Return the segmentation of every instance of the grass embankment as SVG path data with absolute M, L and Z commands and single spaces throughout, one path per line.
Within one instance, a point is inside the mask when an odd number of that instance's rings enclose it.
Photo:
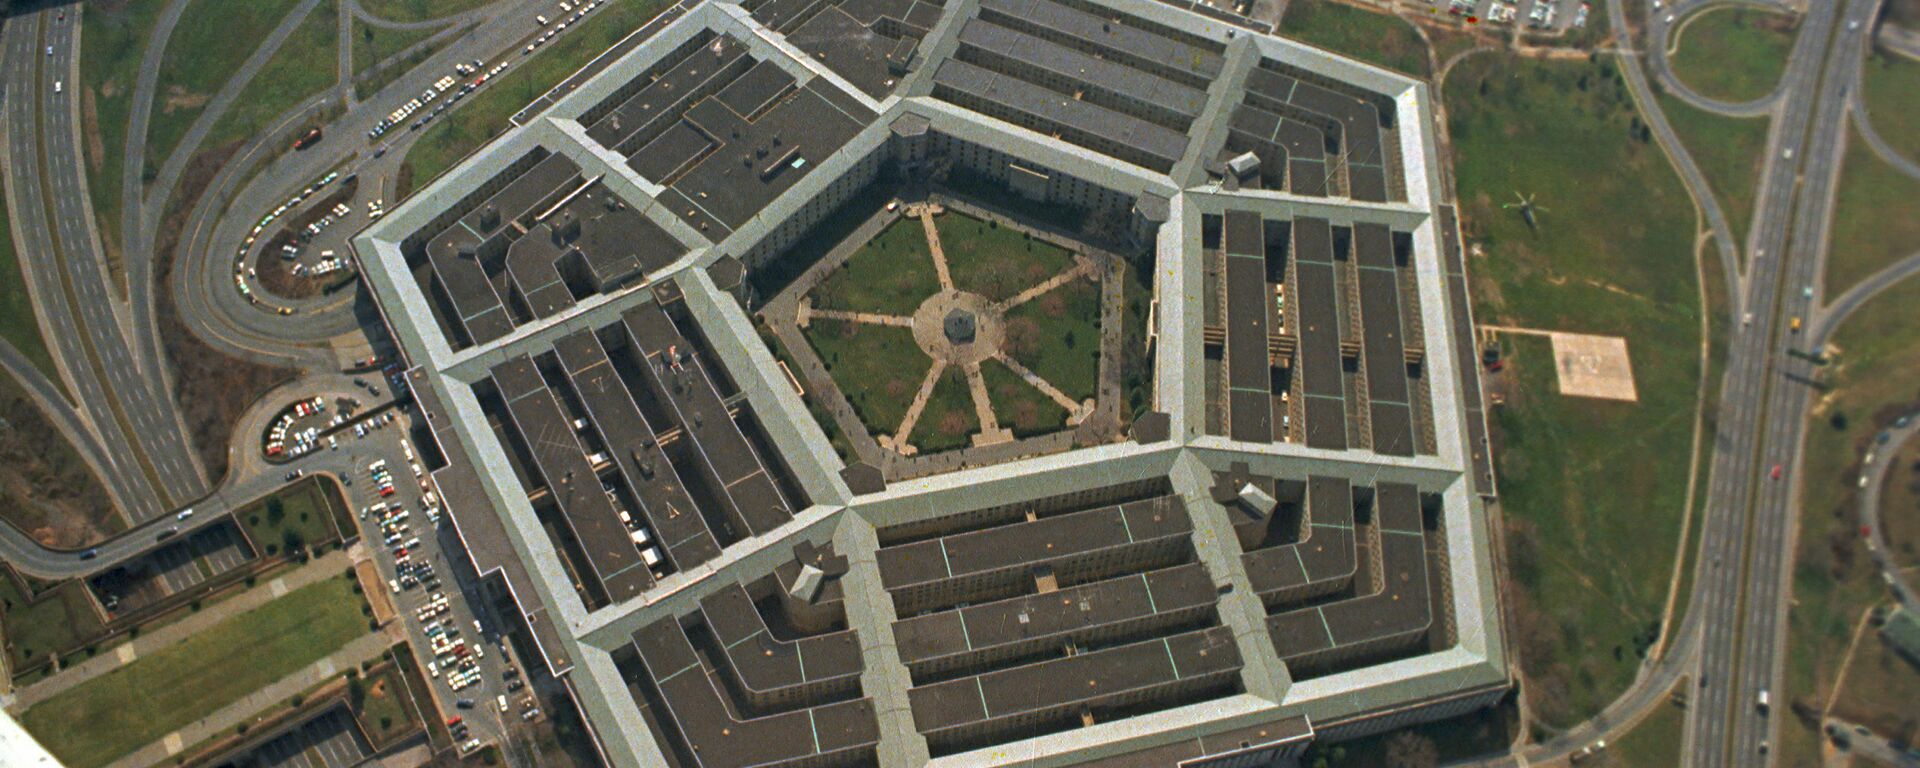
M 1836 195 L 1823 296 L 1832 299 L 1871 274 L 1907 256 L 1920 251 L 1920 216 L 1913 215 L 1915 201 L 1920 199 L 1920 181 L 1905 176 L 1877 157 L 1855 131 L 1847 145 Z
M 266 556 L 298 551 L 313 546 L 333 543 L 342 539 L 341 525 L 343 520 L 350 523 L 351 519 L 342 490 L 336 481 L 324 476 L 314 476 L 282 489 L 274 494 L 236 511 L 235 516 L 254 545 Z
M 948 270 L 957 289 L 980 294 L 995 302 L 1005 301 L 1073 266 L 1075 260 L 1070 252 L 1051 243 L 1033 238 L 1026 233 L 959 213 L 948 213 L 936 218 Z
M 19 577 L 9 568 L 0 571 L 0 636 L 4 637 L 9 670 L 15 672 L 43 662 L 51 654 L 67 653 L 87 643 L 105 630 L 80 581 L 70 581 L 53 584 L 36 583 Z
M 666 0 L 613 0 L 543 47 L 539 52 L 517 63 L 489 87 L 478 92 L 429 126 L 408 152 L 399 175 L 399 197 L 403 198 L 413 190 L 453 166 L 457 161 L 508 128 L 510 117 L 556 84 L 668 7 Z
M 487 5 L 491 0 L 361 0 L 360 7 L 374 17 L 396 22 L 409 23 L 443 18 Z
M 1737 247 L 1744 243 L 1752 216 L 1763 164 L 1769 120 L 1762 118 L 1734 118 L 1717 115 L 1693 107 L 1661 91 L 1657 100 L 1663 113 L 1705 178 L 1729 225 Z
M 1817 764 L 1819 752 L 1819 728 L 1800 714 L 1822 712 L 1831 696 L 1853 633 L 1865 611 L 1888 600 L 1889 596 L 1858 533 L 1856 511 L 1860 463 L 1879 430 L 1920 403 L 1920 327 L 1911 308 L 1920 304 L 1920 281 L 1908 279 L 1864 304 L 1837 330 L 1831 341 L 1840 351 L 1823 375 L 1830 389 L 1817 397 L 1802 456 L 1802 496 L 1789 617 L 1785 697 L 1794 716 L 1783 720 L 1779 745 L 1782 765 Z M 1907 666 L 1887 673 L 1894 676 L 1869 687 L 1848 686 L 1837 699 L 1835 712 L 1872 725 L 1888 713 L 1912 712 L 1911 702 L 1920 699 L 1920 673 Z M 1879 691 L 1904 691 L 1904 699 L 1885 700 Z M 1862 646 L 1880 641 L 1871 636 L 1861 639 Z
M 145 162 L 155 169 L 161 168 L 208 103 L 296 5 L 298 0 L 197 0 L 188 5 L 175 28 L 162 59 L 155 101 L 150 118 Z M 210 142 L 207 147 L 219 146 Z
M 835 384 L 845 396 L 869 433 L 876 436 L 893 434 L 898 428 L 932 361 L 915 341 L 910 330 L 905 328 L 854 323 L 836 320 L 814 319 L 804 333 Z
M 11 375 L 0 371 L 0 519 L 44 545 L 68 550 L 88 546 L 126 529 L 128 523 L 118 512 L 101 482 L 77 450 Z
M 445 45 L 419 45 L 438 32 L 441 28 L 397 29 L 377 26 L 355 17 L 352 23 L 354 72 L 353 76 L 356 98 L 363 100 L 370 98 L 412 68 L 439 51 Z M 403 52 L 410 52 L 404 57 L 387 62 Z
M 1409 22 L 1394 16 L 1329 0 L 1297 0 L 1288 5 L 1279 26 L 1279 34 L 1332 52 L 1419 78 L 1427 78 L 1429 71 L 1426 44 Z
M 0 202 L 0 335 L 49 379 L 58 385 L 61 381 L 35 316 L 24 273 L 15 252 L 6 206 Z M 0 201 L 4 200 L 4 180 L 0 180 Z
M 932 453 L 964 447 L 969 444 L 971 435 L 979 431 L 980 425 L 973 404 L 965 371 L 961 367 L 948 365 L 936 383 L 910 437 L 910 442 L 923 453 Z
M 1883 488 L 1879 515 L 1880 525 L 1894 562 L 1901 568 L 1920 568 L 1920 439 L 1909 441 L 1892 459 Z
M 1686 710 L 1669 701 L 1658 705 L 1640 722 L 1600 753 L 1600 757 L 1591 763 L 1596 768 L 1667 768 L 1681 764 Z
M 152 653 L 37 704 L 20 717 L 21 724 L 66 765 L 78 768 L 103 765 L 221 708 L 324 657 L 368 631 L 354 580 L 331 578 L 299 589 L 256 609 L 228 619 L 173 646 Z
M 329 0 L 321 3 L 307 16 L 241 91 L 239 96 L 213 126 L 203 146 L 214 147 L 276 129 L 285 134 L 287 143 L 311 126 L 301 125 L 295 130 L 277 123 L 283 113 L 338 83 L 338 22 L 336 1 Z
M 812 291 L 815 306 L 820 308 L 904 316 L 911 316 L 923 301 L 941 289 L 921 220 L 902 217 L 886 227 L 880 234 L 861 246 L 838 268 Z
M 1744 102 L 1762 98 L 1773 90 L 1784 71 L 1798 25 L 1797 17 L 1767 9 L 1747 6 L 1728 5 L 1709 8 L 1681 21 L 1677 31 L 1678 47 L 1671 57 L 1673 73 L 1703 96 L 1733 102 Z
M 1865 62 L 1862 94 L 1873 129 L 1892 147 L 1908 159 L 1920 162 L 1920 104 L 1913 96 L 1920 91 L 1920 63 L 1909 58 L 1877 50 Z
M 1077 402 L 1096 396 L 1100 350 L 1101 289 L 1097 282 L 1076 277 L 1006 312 L 1003 349 L 1006 355 L 1027 368 Z
M 1699 371 L 1699 303 L 1692 237 L 1694 214 L 1684 187 L 1641 123 L 1612 61 L 1540 61 L 1482 54 L 1458 64 L 1445 88 L 1466 235 L 1486 252 L 1475 264 L 1476 312 L 1482 323 L 1622 336 L 1627 340 L 1640 401 L 1628 403 L 1559 396 L 1549 344 L 1538 336 L 1504 339 L 1512 365 L 1488 381 L 1507 401 L 1492 412 L 1509 550 L 1514 640 L 1528 678 L 1528 697 L 1537 719 L 1549 727 L 1567 727 L 1592 715 L 1631 683 L 1643 649 L 1653 640 L 1665 604 L 1684 507 Z M 1500 209 L 1518 190 L 1547 207 L 1533 232 L 1516 213 Z
M 165 3 L 130 1 L 93 3 L 82 16 L 82 49 L 79 63 L 88 187 L 110 272 L 118 276 L 122 265 L 121 222 L 124 154 L 133 93 L 147 43 Z M 149 166 L 147 173 L 157 173 L 157 166 Z

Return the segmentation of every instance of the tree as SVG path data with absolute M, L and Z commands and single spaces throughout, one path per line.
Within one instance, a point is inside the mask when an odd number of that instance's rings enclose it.
M 1437 747 L 1431 739 L 1409 730 L 1395 732 L 1387 741 L 1387 765 L 1391 768 L 1432 768 L 1439 764 L 1439 756 Z

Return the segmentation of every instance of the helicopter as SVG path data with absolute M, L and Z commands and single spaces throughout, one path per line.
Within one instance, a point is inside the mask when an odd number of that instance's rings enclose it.
M 1550 209 L 1535 204 L 1533 195 L 1522 196 L 1519 192 L 1515 191 L 1516 202 L 1502 204 L 1502 210 L 1509 210 L 1518 208 L 1525 222 L 1529 229 L 1537 231 L 1538 227 L 1536 212 L 1550 212 Z

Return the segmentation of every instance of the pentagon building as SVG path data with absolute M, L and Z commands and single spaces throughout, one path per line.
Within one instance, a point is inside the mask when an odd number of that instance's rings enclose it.
M 547 671 L 565 682 L 606 762 L 618 766 L 1290 766 L 1307 746 L 1490 707 L 1510 686 L 1482 505 L 1494 493 L 1456 221 L 1440 197 L 1427 86 L 1296 43 L 1211 7 L 1136 0 L 747 0 L 694 4 L 605 69 L 432 182 L 354 241 L 439 453 L 430 476 L 477 570 L 515 605 Z M 1147 393 L 1121 434 L 893 479 L 835 450 L 816 403 L 757 326 L 752 311 L 845 211 L 875 204 L 942 189 L 993 210 L 1069 210 L 1088 214 L 1086 236 L 1151 276 Z

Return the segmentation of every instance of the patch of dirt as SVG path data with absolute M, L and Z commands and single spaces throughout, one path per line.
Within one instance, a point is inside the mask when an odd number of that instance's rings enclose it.
M 310 224 L 323 218 L 338 204 L 350 201 L 357 192 L 358 179 L 348 183 L 326 198 L 308 206 L 297 216 L 293 218 L 262 247 L 254 258 L 255 275 L 262 289 L 273 295 L 290 299 L 306 299 L 353 284 L 357 273 L 352 270 L 343 270 L 320 276 L 296 275 L 292 272 L 293 261 L 282 258 L 282 247 L 296 240 L 297 233 Z M 343 257 L 351 254 L 336 254 Z
M 292 368 L 262 364 L 225 355 L 200 340 L 179 316 L 169 282 L 185 220 L 214 176 L 243 144 L 244 139 L 198 153 L 189 161 L 178 186 L 184 192 L 171 198 L 160 226 L 155 252 L 157 260 L 156 320 L 168 360 L 173 365 L 175 400 L 210 479 L 217 486 L 225 477 L 232 434 L 242 413 L 271 389 L 293 380 L 299 372 Z
M 177 85 L 168 85 L 162 99 L 161 113 L 166 114 L 171 114 L 177 109 L 197 109 L 203 107 L 210 101 L 212 95 L 190 92 Z
M 1906 27 L 1910 30 L 1920 31 L 1920 0 L 1887 0 L 1884 7 L 1883 19 Z
M 0 398 L 0 506 L 0 516 L 45 546 L 70 549 L 92 545 L 124 527 L 104 487 L 36 403 L 22 392 L 10 391 Z
M 86 89 L 82 102 L 82 111 L 83 129 L 86 142 L 87 161 L 90 172 L 97 174 L 103 168 L 105 147 L 100 138 L 95 92 L 91 89 Z

